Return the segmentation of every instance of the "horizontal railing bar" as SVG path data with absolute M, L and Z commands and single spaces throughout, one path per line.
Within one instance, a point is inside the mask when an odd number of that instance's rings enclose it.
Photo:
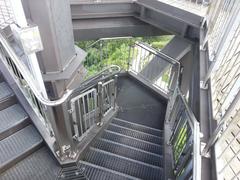
M 141 42 L 138 42 L 134 43 L 138 46 L 139 46 L 144 49 L 154 54 L 155 55 L 160 57 L 169 62 L 173 64 L 179 64 L 180 66 L 180 63 L 176 60 L 173 58 L 169 56 L 164 53 L 163 53 L 160 51 L 158 51 L 149 45 L 145 43 Z
M 71 102 L 76 101 L 76 100 L 81 98 L 93 92 L 96 92 L 96 89 L 94 88 L 92 89 L 91 89 L 75 97 L 71 99 Z

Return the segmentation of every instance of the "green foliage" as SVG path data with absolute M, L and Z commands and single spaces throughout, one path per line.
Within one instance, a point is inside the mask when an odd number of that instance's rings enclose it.
M 82 41 L 77 43 L 78 46 L 86 51 L 88 54 L 84 63 L 84 66 L 88 69 L 88 73 L 87 77 L 93 76 L 95 74 L 103 69 L 103 68 L 113 64 L 116 65 L 120 66 L 123 70 L 127 70 L 128 65 L 129 47 L 135 43 L 133 42 L 139 41 L 144 42 L 150 44 L 153 48 L 157 49 L 161 49 L 171 40 L 172 36 L 160 36 L 158 37 L 151 37 L 124 39 L 112 40 L 97 42 L 99 43 L 94 44 L 95 41 Z

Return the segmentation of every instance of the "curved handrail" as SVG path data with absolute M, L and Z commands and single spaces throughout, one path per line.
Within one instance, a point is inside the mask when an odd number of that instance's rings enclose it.
M 91 88 L 95 86 L 96 86 L 96 85 L 99 81 L 103 81 L 103 82 L 107 79 L 113 76 L 114 75 L 118 74 L 121 70 L 122 69 L 118 66 L 116 65 L 112 65 L 108 67 L 88 79 L 87 79 L 83 82 L 81 84 L 78 88 L 74 89 L 74 92 L 72 94 L 73 96 L 77 94 L 75 93 L 79 93 L 85 91 L 86 91 Z M 104 73 L 108 71 L 109 71 L 110 73 L 112 68 L 113 72 L 115 67 L 116 69 L 116 71 L 108 75 L 105 75 L 108 73 Z
M 99 72 L 95 75 L 87 79 L 83 82 L 82 81 L 82 85 L 84 85 L 88 83 L 90 83 L 88 82 L 96 79 L 103 75 L 104 75 L 104 73 L 108 71 L 109 72 L 110 72 L 112 68 L 114 71 L 114 68 L 116 68 L 116 72 L 120 72 L 121 70 L 121 68 L 117 65 L 112 65 L 108 66 L 108 67 L 103 69 L 103 70 Z
M 26 81 L 33 93 L 39 101 L 43 104 L 47 106 L 53 106 L 51 107 L 57 106 L 65 102 L 70 96 L 74 91 L 75 90 L 71 90 L 67 89 L 62 97 L 56 100 L 50 100 L 42 96 L 42 95 L 38 90 L 34 83 L 33 79 L 32 79 L 30 75 L 29 77 L 28 70 L 22 63 L 19 59 L 19 58 L 11 47 L 8 42 L 2 34 L 0 32 L 0 42 L 3 46 L 5 49 L 5 50 L 11 58 L 11 59 L 14 63 L 19 71 L 20 71 L 25 81 Z M 111 66 L 98 73 L 98 76 L 107 70 L 113 67 L 118 69 L 119 72 L 121 67 L 114 65 Z M 93 78 L 96 76 L 92 77 Z

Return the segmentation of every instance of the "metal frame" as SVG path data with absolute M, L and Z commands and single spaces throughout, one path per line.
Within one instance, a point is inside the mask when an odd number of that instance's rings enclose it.
M 59 107 L 59 106 L 67 103 L 72 97 L 73 93 L 77 93 L 79 89 L 71 90 L 66 90 L 64 95 L 60 99 L 52 101 L 45 98 L 38 89 L 36 85 L 33 77 L 31 73 L 24 63 L 18 57 L 8 42 L 2 34 L 0 34 L 0 52 L 2 57 L 1 59 L 8 70 L 16 81 L 18 86 L 38 116 L 41 121 L 45 126 L 49 133 L 47 138 L 54 138 L 56 142 L 55 148 L 52 148 L 60 159 L 58 161 L 62 162 L 68 159 L 68 158 L 73 159 L 77 156 L 74 149 L 71 145 L 65 143 L 71 143 L 72 139 L 69 139 L 67 142 L 61 138 L 62 133 L 72 134 L 71 129 L 66 129 L 67 132 L 60 132 L 54 112 L 53 107 Z M 110 67 L 101 72 L 91 79 L 97 79 L 97 77 L 109 77 L 116 74 L 121 69 L 117 66 L 110 66 Z M 88 82 L 84 82 L 86 83 L 82 85 L 86 88 Z M 65 123 L 71 123 L 69 121 Z M 50 143 L 49 146 L 53 146 Z M 72 138 L 71 136 L 67 138 Z
M 206 24 L 208 29 L 203 44 L 203 50 L 207 50 L 210 55 L 210 66 L 203 81 L 203 88 L 207 88 L 207 85 L 211 91 L 212 101 L 213 121 L 214 119 L 217 125 L 202 152 L 203 156 L 215 155 L 216 177 L 218 179 L 224 178 L 225 179 L 233 179 L 239 176 L 240 172 L 236 170 L 237 164 L 233 165 L 230 164 L 234 161 L 239 161 L 238 152 L 230 149 L 239 148 L 239 146 L 235 143 L 233 148 L 232 144 L 235 142 L 238 136 L 238 131 L 233 131 L 231 127 L 235 127 L 238 128 L 237 124 L 239 120 L 238 118 L 240 87 L 239 85 L 240 81 L 239 73 L 240 67 L 240 55 L 239 51 L 240 43 L 240 17 L 239 19 L 240 2 L 235 0 L 227 1 L 228 0 L 218 1 L 214 0 L 209 9 L 208 16 L 206 19 Z M 232 159 L 228 157 L 232 155 Z M 223 162 L 226 165 L 222 165 Z
M 71 105 L 71 114 L 73 122 L 74 132 L 74 138 L 79 141 L 83 138 L 87 131 L 91 129 L 95 123 L 95 119 L 96 121 L 98 111 L 97 106 L 97 90 L 98 89 L 94 88 L 86 92 L 75 97 L 71 99 L 70 103 Z
M 200 139 L 200 126 L 193 113 L 190 109 L 186 102 L 186 101 L 178 87 L 175 90 L 174 95 L 172 100 L 173 104 L 168 110 L 170 112 L 170 116 L 166 116 L 166 121 L 172 124 L 172 132 L 168 143 L 172 146 L 173 158 L 173 165 L 174 173 L 177 179 L 192 179 L 196 180 L 201 179 L 201 170 L 199 169 L 201 166 L 201 162 Z
M 139 77 L 145 80 L 152 85 L 168 96 L 171 95 L 178 84 L 179 77 L 180 73 L 180 65 L 178 61 L 161 52 L 157 51 L 148 45 L 141 42 L 138 42 L 133 45 L 130 50 L 129 55 L 129 71 L 135 74 Z M 158 74 L 153 74 L 153 70 L 150 68 L 156 68 L 156 66 L 160 68 L 161 66 L 161 70 L 158 69 Z
M 137 77 L 141 78 L 147 81 L 148 83 L 157 87 L 163 92 L 169 96 L 169 100 L 166 114 L 165 119 L 167 123 L 171 124 L 172 131 L 169 140 L 169 144 L 171 145 L 173 154 L 173 164 L 174 174 L 177 179 L 188 179 L 201 180 L 201 170 L 198 169 L 201 167 L 200 134 L 200 124 L 196 119 L 193 113 L 190 109 L 179 88 L 179 82 L 180 64 L 174 59 L 162 53 L 157 51 L 151 47 L 143 43 L 135 43 L 129 53 L 129 72 L 135 73 Z M 168 83 L 167 89 L 164 89 L 160 84 L 156 84 L 151 78 L 154 71 L 148 71 L 148 73 L 141 73 L 146 67 L 150 66 L 152 61 L 156 61 L 158 64 L 157 69 L 161 77 L 163 76 L 164 72 L 169 71 L 169 76 L 172 79 Z M 136 58 L 138 63 L 134 62 Z

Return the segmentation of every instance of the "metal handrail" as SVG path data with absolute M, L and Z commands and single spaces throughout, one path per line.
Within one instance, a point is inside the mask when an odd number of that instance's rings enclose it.
M 201 165 L 200 140 L 200 127 L 199 123 L 188 105 L 185 98 L 181 92 L 179 85 L 180 67 L 180 63 L 173 58 L 163 53 L 156 50 L 147 44 L 140 42 L 136 42 L 133 47 L 133 53 L 130 49 L 130 61 L 131 59 L 133 64 L 129 64 L 129 71 L 135 73 L 138 77 L 142 78 L 148 82 L 152 85 L 158 86 L 162 90 L 164 90 L 161 84 L 160 85 L 156 84 L 155 77 L 151 70 L 148 69 L 145 74 L 142 74 L 143 70 L 149 65 L 159 65 L 158 70 L 160 74 L 166 73 L 171 76 L 167 82 L 167 91 L 163 91 L 170 97 L 167 109 L 166 116 L 166 121 L 172 125 L 172 133 L 169 142 L 172 146 L 173 157 L 174 163 L 173 162 L 174 172 L 175 176 L 180 179 L 185 179 L 186 175 L 191 175 L 194 180 L 201 180 L 201 172 L 199 169 Z M 173 74 L 178 73 L 174 84 L 169 80 L 173 80 Z M 156 56 L 156 60 L 154 60 L 153 64 L 148 64 L 155 58 Z M 144 67 L 140 66 L 143 62 Z M 162 78 L 162 74 L 158 77 Z M 169 70 L 172 73 L 168 73 Z
M 62 97 L 56 100 L 51 100 L 47 99 L 40 93 L 38 89 L 35 85 L 33 80 L 29 74 L 28 75 L 28 70 L 24 64 L 20 61 L 18 56 L 16 54 L 3 35 L 0 32 L 0 42 L 4 47 L 6 51 L 9 55 L 19 71 L 20 71 L 23 77 L 38 100 L 44 105 L 52 107 L 57 106 L 64 103 L 70 96 L 74 91 L 75 90 L 71 90 L 67 89 Z M 104 72 L 112 68 L 117 68 L 117 72 L 121 70 L 119 66 L 113 65 L 109 67 L 100 72 L 95 76 L 90 79 L 92 79 L 96 77 L 98 77 Z
M 61 104 L 66 101 L 71 94 L 72 94 L 73 90 L 66 90 L 65 94 L 59 99 L 54 101 L 44 98 L 42 94 L 40 93 L 35 85 L 33 80 L 29 74 L 28 75 L 28 70 L 24 64 L 20 61 L 18 56 L 16 54 L 3 35 L 0 32 L 0 41 L 1 43 L 4 47 L 6 52 L 7 52 L 11 59 L 13 61 L 17 68 L 21 73 L 23 77 L 29 86 L 32 90 L 37 99 L 43 104 L 49 106 L 57 106 Z
M 179 83 L 180 71 L 180 64 L 178 61 L 171 57 L 165 54 L 160 51 L 158 51 L 149 45 L 142 42 L 137 42 L 132 46 L 131 47 L 129 55 L 129 71 L 132 72 L 141 78 L 148 83 L 150 83 L 155 88 L 160 89 L 161 93 L 168 96 L 174 91 L 175 87 L 177 87 Z M 155 59 L 153 63 L 156 63 L 160 65 L 164 65 L 164 67 L 161 72 L 158 76 L 154 75 L 152 71 L 148 69 L 147 69 L 147 64 L 151 63 L 153 59 Z M 134 57 L 136 50 L 137 52 L 139 47 L 141 52 L 140 54 L 140 58 L 136 58 Z M 168 74 L 168 79 L 164 81 L 164 75 Z M 146 65 L 146 66 L 142 67 L 141 65 L 139 68 L 139 63 L 140 65 L 142 64 Z M 148 67 L 151 68 L 151 65 Z M 144 55 L 142 58 L 142 54 Z M 148 54 L 146 57 L 144 56 Z M 146 51 L 147 53 L 144 52 Z
M 90 82 L 99 78 L 100 78 L 106 74 L 104 73 L 110 72 L 115 69 L 116 72 L 114 73 L 118 73 L 122 70 L 121 69 L 118 65 L 112 65 L 108 66 L 107 68 L 105 68 L 101 71 L 95 75 L 89 78 L 83 82 L 82 81 L 81 86 L 85 86 L 86 85 Z M 108 76 L 105 76 L 106 79 Z
M 177 145 L 180 141 L 180 144 L 184 142 L 184 144 L 178 149 L 177 154 L 178 156 L 176 160 L 175 154 L 173 154 L 175 162 L 174 163 L 174 169 L 176 173 L 175 175 L 178 176 L 184 176 L 184 173 L 182 173 L 188 164 L 189 163 L 188 159 L 192 156 L 193 156 L 193 179 L 196 180 L 201 179 L 201 173 L 199 169 L 198 168 L 201 164 L 200 141 L 200 127 L 199 123 L 192 112 L 187 103 L 179 88 L 178 86 L 175 90 L 174 95 L 175 95 L 174 100 L 174 105 L 168 110 L 175 113 L 171 113 L 167 120 L 171 122 L 173 125 L 173 129 L 172 134 L 169 140 L 169 142 L 171 145 L 174 141 Z M 185 134 L 186 136 L 186 142 L 183 141 Z M 186 131 L 184 135 L 183 129 Z M 177 107 L 175 106 L 180 105 Z M 190 130 L 191 132 L 187 131 Z M 190 150 L 193 149 L 192 151 Z M 188 173 L 190 172 L 185 172 Z
M 175 64 L 175 63 L 180 65 L 180 63 L 178 61 L 171 57 L 166 54 L 164 54 L 164 53 L 153 48 L 153 47 L 146 43 L 142 42 L 136 42 L 135 44 L 143 48 L 144 49 L 148 50 L 149 51 L 157 56 L 164 58 L 164 60 L 166 60 L 170 62 L 171 63 Z

